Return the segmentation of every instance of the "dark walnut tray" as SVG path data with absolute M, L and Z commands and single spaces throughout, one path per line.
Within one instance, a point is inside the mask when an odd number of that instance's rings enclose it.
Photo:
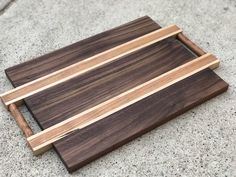
M 44 89 L 22 99 L 43 131 L 68 119 L 132 89 L 185 64 L 194 61 L 203 55 L 205 57 L 204 52 L 183 36 L 178 36 L 174 35 L 144 47 L 120 57 L 113 61 L 104 64 L 65 81 Z M 187 76 L 165 87 L 154 92 L 131 104 L 81 128 L 76 128 L 59 137 L 58 140 L 52 142 L 53 147 L 70 173 L 92 161 L 143 134 L 157 127 L 194 107 L 227 90 L 228 84 L 213 72 L 215 66 L 209 66 Z M 136 20 L 118 27 L 94 36 L 53 52 L 10 68 L 6 69 L 6 74 L 14 87 L 18 87 L 30 83 L 35 80 L 84 60 L 152 32 L 161 28 L 160 26 L 149 17 L 145 16 Z M 32 133 L 28 133 L 28 141 L 33 151 L 37 151 L 32 147 L 36 141 L 32 143 Z M 13 112 L 18 108 L 10 106 L 6 104 L 14 116 L 23 116 Z M 25 121 L 21 128 L 31 132 Z

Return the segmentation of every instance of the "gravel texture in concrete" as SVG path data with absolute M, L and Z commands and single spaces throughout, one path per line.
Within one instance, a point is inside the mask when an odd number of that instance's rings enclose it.
M 0 93 L 12 88 L 4 73 L 4 69 L 62 47 L 145 15 L 148 15 L 163 26 L 174 24 L 180 26 L 189 37 L 208 52 L 215 54 L 221 61 L 221 66 L 215 72 L 230 84 L 229 90 L 225 93 L 193 109 L 164 125 L 152 131 L 124 146 L 93 162 L 72 174 L 72 176 L 129 176 L 133 177 L 140 176 L 210 176 L 215 177 L 236 176 L 236 99 L 236 0 L 185 0 L 181 1 L 167 0 L 142 0 L 138 1 L 132 0 L 115 1 L 89 0 L 68 0 L 54 1 L 18 0 L 11 3 L 0 15 Z M 38 157 L 33 156 L 15 122 L 3 106 L 0 106 L 0 176 L 31 176 L 70 176 L 54 151 L 50 151 L 43 155 Z M 21 108 L 35 132 L 40 130 L 25 108 Z M 4 7 L 7 0 L 0 0 L 0 8 Z

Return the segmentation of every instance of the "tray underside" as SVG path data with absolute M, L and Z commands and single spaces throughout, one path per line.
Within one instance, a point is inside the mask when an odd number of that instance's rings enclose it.
M 154 94 L 83 129 L 75 131 L 71 134 L 53 144 L 55 149 L 67 168 L 70 173 L 93 160 L 107 153 L 152 129 L 162 124 L 195 106 L 221 93 L 227 89 L 228 85 L 210 69 L 206 69 L 165 89 Z M 98 104 L 162 74 L 197 57 L 179 41 L 174 38 L 169 38 L 125 56 L 115 61 L 88 72 L 65 82 L 31 96 L 24 100 L 31 113 L 42 129 L 45 129 Z M 6 69 L 6 73 L 13 86 L 16 87 L 82 60 L 108 49 L 126 42 L 160 28 L 160 26 L 147 16 L 76 43 L 51 53 L 19 65 Z

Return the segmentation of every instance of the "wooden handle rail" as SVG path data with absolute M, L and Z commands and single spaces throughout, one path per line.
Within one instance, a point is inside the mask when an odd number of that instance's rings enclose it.
M 16 105 L 14 104 L 10 104 L 9 106 L 9 110 L 16 121 L 18 125 L 24 134 L 27 138 L 33 135 L 33 132 L 26 121 L 21 113 L 18 109 Z
M 61 83 L 102 65 L 106 64 L 115 60 L 123 56 L 160 41 L 172 36 L 175 36 L 182 31 L 175 25 L 171 26 L 167 27 L 157 30 L 135 39 L 103 52 L 96 55 L 74 64 L 59 70 L 40 78 L 25 84 L 9 91 L 1 95 L 1 98 L 6 107 L 13 103 L 17 103 L 21 101 L 21 100 L 34 94 L 41 91 Z
M 144 83 L 125 92 L 102 103 L 83 112 L 57 124 L 46 129 L 28 138 L 27 137 L 28 142 L 32 149 L 35 155 L 42 153 L 50 147 L 52 143 L 66 136 L 70 133 L 78 129 L 81 129 L 112 114 L 124 108 L 161 90 L 192 75 L 205 69 L 209 68 L 213 69 L 219 66 L 219 61 L 212 54 L 206 54 L 189 62 L 180 66 L 161 75 L 151 80 Z
M 183 43 L 196 54 L 199 56 L 201 56 L 205 54 L 205 52 L 199 47 L 189 39 L 181 32 L 181 34 L 180 32 L 177 36 L 177 40 L 178 39 Z

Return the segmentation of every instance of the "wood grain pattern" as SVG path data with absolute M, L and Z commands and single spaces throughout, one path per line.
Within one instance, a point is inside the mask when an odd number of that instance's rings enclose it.
M 227 89 L 228 85 L 212 71 L 207 69 L 169 87 L 118 112 L 81 130 L 76 131 L 72 134 L 54 143 L 54 147 L 70 173 L 92 161 L 130 141 L 137 137 L 170 120 L 199 104 L 221 93 Z M 138 156 L 138 152 L 136 152 Z
M 41 126 L 44 129 L 56 124 L 64 120 L 111 98 L 160 75 L 172 69 L 193 59 L 195 57 L 175 39 L 168 39 L 150 46 L 127 56 L 122 57 L 118 60 L 103 66 L 97 69 L 63 83 L 25 99 L 26 103 Z M 176 59 L 172 59 L 174 55 Z
M 69 133 L 78 129 L 81 129 L 104 118 L 141 100 L 165 88 L 190 76 L 207 68 L 215 68 L 219 66 L 219 61 L 212 54 L 206 54 L 202 56 L 176 68 L 165 73 L 151 80 L 129 90 L 123 93 L 89 109 L 83 112 L 44 130 L 26 139 L 27 140 L 32 149 L 34 154 L 37 154 L 45 152 L 43 150 L 49 148 L 46 146 L 51 146 L 51 144 L 64 137 L 69 135 Z
M 174 36 L 182 31 L 175 25 L 170 26 L 156 30 L 140 37 L 127 42 L 93 56 L 71 65 L 61 69 L 42 77 L 27 83 L 9 91 L 5 93 L 0 96 L 2 101 L 7 108 L 10 104 L 17 103 L 23 99 L 46 89 L 54 86 L 64 82 L 82 74 L 103 65 L 113 61 L 121 57 L 153 44 L 169 37 Z
M 42 129 L 45 129 L 84 111 L 109 99 L 158 76 L 168 71 L 194 59 L 197 56 L 184 46 L 180 41 L 173 38 L 169 38 L 142 49 L 96 69 L 88 72 L 37 94 L 24 99 L 27 106 Z M 91 125 L 80 130 L 77 130 L 68 136 L 52 144 L 67 168 L 71 172 L 133 139 L 175 117 L 193 107 L 219 94 L 227 89 L 227 84 L 212 71 L 207 69 L 146 98 Z M 11 68 L 6 70 L 7 75 L 14 86 L 18 86 L 53 72 L 89 57 L 160 28 L 161 27 L 148 17 L 141 18 L 117 28 L 113 29 L 59 50 Z
M 96 35 L 73 44 L 50 53 L 37 58 L 18 65 L 12 67 L 5 70 L 6 74 L 14 87 L 19 86 L 56 71 L 65 67 L 83 60 L 104 51 L 112 48 L 126 42 L 151 32 L 160 28 L 160 26 L 156 23 L 148 16 L 145 16 L 138 19 L 128 23 L 102 33 Z

